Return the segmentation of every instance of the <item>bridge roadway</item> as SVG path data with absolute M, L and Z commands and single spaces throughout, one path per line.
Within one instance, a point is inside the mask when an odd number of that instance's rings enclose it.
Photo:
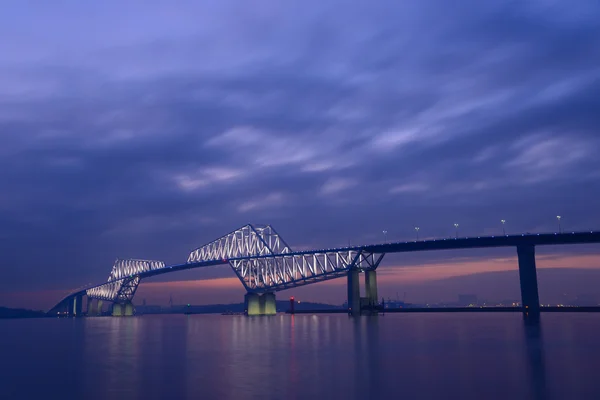
M 353 251 L 358 252 L 362 251 L 374 254 L 382 254 L 412 252 L 442 250 L 452 250 L 485 248 L 516 247 L 518 251 L 523 304 L 531 303 L 537 311 L 539 307 L 534 252 L 534 246 L 586 244 L 600 244 L 600 231 L 587 231 L 585 232 L 550 233 L 490 236 L 433 239 L 413 241 L 395 242 L 321 249 L 291 252 L 283 254 L 271 254 L 254 256 L 236 257 L 224 259 L 177 264 L 136 274 L 141 279 L 148 278 L 178 271 L 228 264 L 237 261 L 281 258 L 283 256 L 288 257 Z M 64 299 L 58 305 L 75 297 L 85 295 L 87 290 L 130 278 L 124 277 L 96 285 L 90 286 L 72 293 Z M 533 298 L 529 298 L 528 292 L 534 289 Z M 282 287 L 273 291 L 282 290 L 289 287 Z
M 362 250 L 378 254 L 442 250 L 453 250 L 483 248 L 514 247 L 525 245 L 539 246 L 544 245 L 564 245 L 600 243 L 600 231 L 592 231 L 588 232 L 530 234 L 457 238 L 451 238 L 385 243 L 323 249 L 287 253 L 286 255 L 296 255 L 335 252 L 353 250 L 357 251 Z M 251 258 L 272 258 L 278 255 L 251 256 Z

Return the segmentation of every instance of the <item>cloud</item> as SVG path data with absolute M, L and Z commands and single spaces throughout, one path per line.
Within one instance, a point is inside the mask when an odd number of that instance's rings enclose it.
M 423 183 L 416 182 L 414 183 L 409 183 L 396 186 L 390 189 L 390 193 L 415 193 L 427 191 L 430 189 L 430 185 Z
M 552 230 L 558 212 L 570 229 L 587 229 L 600 216 L 593 200 L 600 193 L 598 147 L 600 72 L 600 11 L 595 1 L 583 1 L 576 7 L 558 2 L 532 1 L 508 7 L 500 2 L 470 1 L 456 5 L 440 0 L 425 4 L 415 1 L 370 5 L 311 2 L 296 6 L 268 0 L 239 6 L 218 2 L 186 5 L 176 9 L 160 4 L 126 4 L 110 0 L 90 5 L 41 7 L 33 12 L 23 4 L 7 5 L 0 16 L 0 36 L 15 39 L 0 42 L 0 238 L 0 265 L 10 266 L 0 283 L 0 289 L 25 287 L 49 289 L 105 277 L 115 256 L 124 254 L 180 262 L 190 249 L 251 221 L 271 223 L 294 243 L 316 247 L 376 240 L 393 215 L 398 237 L 413 237 L 416 222 L 429 237 L 445 236 L 458 219 L 465 234 L 478 234 L 506 217 L 514 231 Z M 45 254 L 43 267 L 35 254 Z M 22 26 L 32 27 L 24 36 Z
M 572 169 L 587 158 L 597 144 L 592 141 L 583 140 L 574 135 L 567 137 L 554 137 L 550 135 L 535 134 L 524 138 L 514 143 L 512 147 L 516 151 L 516 156 L 505 164 L 507 167 L 512 169 L 520 175 L 526 177 L 527 182 L 537 182 L 557 178 L 555 176 L 572 175 Z
M 323 141 L 322 136 L 303 132 L 298 132 L 294 135 L 283 132 L 273 133 L 246 126 L 241 126 L 230 129 L 208 140 L 206 146 L 210 148 L 219 148 L 227 152 L 236 154 L 241 162 L 245 162 L 257 168 L 298 167 L 301 171 L 310 172 L 318 172 L 346 168 L 352 165 L 352 159 L 342 160 L 344 137 L 329 134 L 327 141 Z
M 285 197 L 282 193 L 274 192 L 275 193 L 270 193 L 265 196 L 258 197 L 253 199 L 242 202 L 237 208 L 239 212 L 244 213 L 256 210 L 266 209 L 280 206 L 284 203 Z
M 341 192 L 356 186 L 359 183 L 354 180 L 347 178 L 333 178 L 328 180 L 322 185 L 321 190 L 321 194 L 329 196 L 330 195 L 336 195 Z
M 210 167 L 198 170 L 195 174 L 179 175 L 175 176 L 174 180 L 179 188 L 185 191 L 191 191 L 208 186 L 208 185 L 229 182 L 231 182 L 243 176 L 244 171 L 231 168 Z

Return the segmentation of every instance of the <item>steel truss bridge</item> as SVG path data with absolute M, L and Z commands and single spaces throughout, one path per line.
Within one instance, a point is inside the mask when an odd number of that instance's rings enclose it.
M 130 304 L 142 279 L 178 271 L 227 264 L 231 267 L 248 293 L 259 296 L 291 288 L 347 276 L 349 287 L 349 306 L 358 304 L 354 298 L 358 290 L 357 272 L 367 272 L 367 280 L 371 275 L 374 287 L 372 294 L 377 299 L 374 273 L 386 253 L 396 253 L 420 251 L 501 247 L 516 247 L 518 251 L 522 294 L 524 307 L 539 307 L 535 269 L 534 246 L 545 245 L 600 243 L 600 231 L 583 232 L 510 235 L 430 240 L 375 244 L 303 251 L 294 251 L 270 225 L 248 225 L 244 226 L 192 251 L 184 264 L 168 265 L 160 261 L 128 259 L 117 259 L 106 282 L 84 288 L 69 295 L 48 313 L 54 313 L 66 305 L 70 305 L 69 314 L 81 314 L 81 299 L 84 295 L 91 299 L 122 305 Z M 353 296 L 351 286 L 356 290 Z

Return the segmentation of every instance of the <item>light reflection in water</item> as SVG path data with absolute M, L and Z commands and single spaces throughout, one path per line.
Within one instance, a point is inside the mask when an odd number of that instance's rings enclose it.
M 80 398 L 93 399 L 120 398 L 137 399 L 169 398 L 244 399 L 388 398 L 535 399 L 600 398 L 600 382 L 595 375 L 600 346 L 596 339 L 600 326 L 600 315 L 545 314 L 539 324 L 524 323 L 518 314 L 405 314 L 353 319 L 345 315 L 303 315 L 248 318 L 241 316 L 202 315 L 146 316 L 131 318 L 48 319 L 24 321 L 0 321 L 0 398 Z

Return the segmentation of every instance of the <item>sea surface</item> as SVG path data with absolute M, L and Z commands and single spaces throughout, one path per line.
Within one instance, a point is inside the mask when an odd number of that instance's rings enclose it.
M 254 317 L 214 315 L 149 315 L 126 318 L 97 317 L 93 318 L 0 320 L 0 399 L 145 399 L 516 399 L 600 399 L 600 314 L 543 314 L 539 323 L 525 322 L 520 314 L 454 313 L 398 314 L 353 319 L 345 315 L 279 315 L 271 317 Z

